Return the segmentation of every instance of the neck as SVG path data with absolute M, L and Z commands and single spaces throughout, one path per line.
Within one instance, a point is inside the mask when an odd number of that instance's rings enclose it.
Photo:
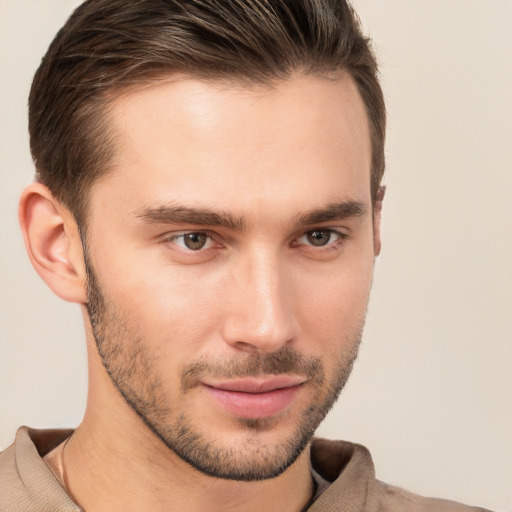
M 80 506 L 89 512 L 108 510 L 112 512 L 121 511 L 125 512 L 145 510 L 173 512 L 185 510 L 206 512 L 219 510 L 243 512 L 267 510 L 296 511 L 302 510 L 311 497 L 313 490 L 309 464 L 309 447 L 290 468 L 276 478 L 254 482 L 240 482 L 209 477 L 199 472 L 180 459 L 143 425 L 147 432 L 130 433 L 118 428 L 115 432 L 107 429 L 98 430 L 97 425 L 90 425 L 86 419 L 75 432 L 66 447 L 63 463 L 63 480 L 71 495 Z
M 169 512 L 186 510 L 190 512 L 230 511 L 247 512 L 264 510 L 286 512 L 297 512 L 303 509 L 313 495 L 313 485 L 310 469 L 309 446 L 289 468 L 278 477 L 261 481 L 243 482 L 210 477 L 198 471 L 180 458 L 161 441 L 126 403 L 115 389 L 108 389 L 107 380 L 96 386 L 106 375 L 91 375 L 88 403 L 84 419 L 67 444 L 62 461 L 64 483 L 72 498 L 87 512 L 97 512 L 106 510 L 110 512 L 150 510 L 154 512 Z M 103 373 L 103 367 L 94 365 L 99 373 Z

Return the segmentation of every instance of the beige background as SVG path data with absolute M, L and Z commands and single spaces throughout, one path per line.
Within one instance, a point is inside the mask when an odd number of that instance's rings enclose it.
M 380 60 L 389 113 L 387 194 L 384 218 L 384 249 L 378 264 L 363 349 L 352 379 L 337 406 L 320 429 L 322 435 L 359 441 L 372 449 L 379 478 L 423 494 L 443 496 L 504 511 L 512 509 L 512 169 L 512 2 L 504 0 L 359 0 L 354 2 L 368 31 L 373 35 Z M 25 254 L 16 219 L 17 196 L 33 174 L 26 133 L 26 102 L 31 78 L 46 47 L 77 1 L 65 0 L 0 0 L 0 422 L 0 450 L 10 443 L 19 424 L 41 427 L 78 424 L 84 407 L 86 384 L 84 341 L 78 307 L 61 302 L 48 291 L 32 269 Z

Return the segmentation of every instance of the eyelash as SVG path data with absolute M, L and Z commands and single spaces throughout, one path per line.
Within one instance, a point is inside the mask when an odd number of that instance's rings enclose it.
M 301 235 L 295 238 L 289 245 L 293 248 L 303 245 L 309 247 L 319 250 L 325 249 L 323 250 L 335 249 L 340 245 L 348 238 L 347 234 L 331 228 L 314 228 L 302 233 Z M 170 242 L 176 245 L 186 252 L 197 253 L 207 250 L 213 247 L 201 247 L 195 250 L 185 246 L 184 240 L 187 235 L 202 235 L 207 238 L 207 242 L 215 242 L 215 238 L 209 233 L 205 231 L 188 231 L 174 234 L 164 239 L 164 242 Z M 329 236 L 329 240 L 325 245 L 303 244 L 299 243 L 296 241 L 316 232 L 321 233 L 327 233 Z M 176 244 L 177 240 L 182 240 L 184 244 Z M 333 236 L 337 237 L 335 241 L 330 241 Z
M 163 241 L 168 242 L 176 243 L 177 240 L 183 240 L 183 244 L 185 244 L 184 240 L 187 235 L 204 235 L 210 243 L 214 241 L 214 237 L 207 232 L 199 231 L 190 231 L 186 232 L 179 233 L 168 237 Z M 202 248 L 195 250 L 176 244 L 182 249 L 192 252 L 199 252 L 206 249 Z
M 315 228 L 307 231 L 292 241 L 291 246 L 296 247 L 301 244 L 295 242 L 301 238 L 306 237 L 310 234 L 317 232 L 318 233 L 326 233 L 330 236 L 328 242 L 324 245 L 304 244 L 306 246 L 316 248 L 320 250 L 323 249 L 333 249 L 335 248 L 348 238 L 347 234 L 336 230 L 331 228 Z M 335 241 L 330 241 L 333 236 L 337 237 Z

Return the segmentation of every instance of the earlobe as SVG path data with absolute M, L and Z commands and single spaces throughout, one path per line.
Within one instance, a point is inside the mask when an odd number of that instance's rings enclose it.
M 67 301 L 79 303 L 86 303 L 85 271 L 83 261 L 82 248 L 77 225 L 70 212 L 57 201 L 46 187 L 40 183 L 32 183 L 23 191 L 19 205 L 19 219 L 28 255 L 36 271 L 57 296 Z
M 381 241 L 381 221 L 383 202 L 385 194 L 386 188 L 385 186 L 381 186 L 378 191 L 374 206 L 373 216 L 374 248 L 375 258 L 380 254 L 382 242 Z

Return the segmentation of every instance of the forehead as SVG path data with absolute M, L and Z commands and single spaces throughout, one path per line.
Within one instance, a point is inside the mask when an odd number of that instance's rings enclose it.
M 252 215 L 262 214 L 272 208 L 299 210 L 300 203 L 310 201 L 303 209 L 312 209 L 337 200 L 341 197 L 369 201 L 371 151 L 368 124 L 363 102 L 352 79 L 347 74 L 335 80 L 309 75 L 298 75 L 270 86 L 238 86 L 189 78 L 165 81 L 124 94 L 113 101 L 109 119 L 116 139 L 116 163 L 112 171 L 99 182 L 93 191 L 91 205 L 94 209 L 95 196 L 102 196 L 114 205 L 120 198 L 125 208 L 139 209 L 144 204 L 182 203 L 226 209 L 232 208 L 242 215 L 253 209 Z

